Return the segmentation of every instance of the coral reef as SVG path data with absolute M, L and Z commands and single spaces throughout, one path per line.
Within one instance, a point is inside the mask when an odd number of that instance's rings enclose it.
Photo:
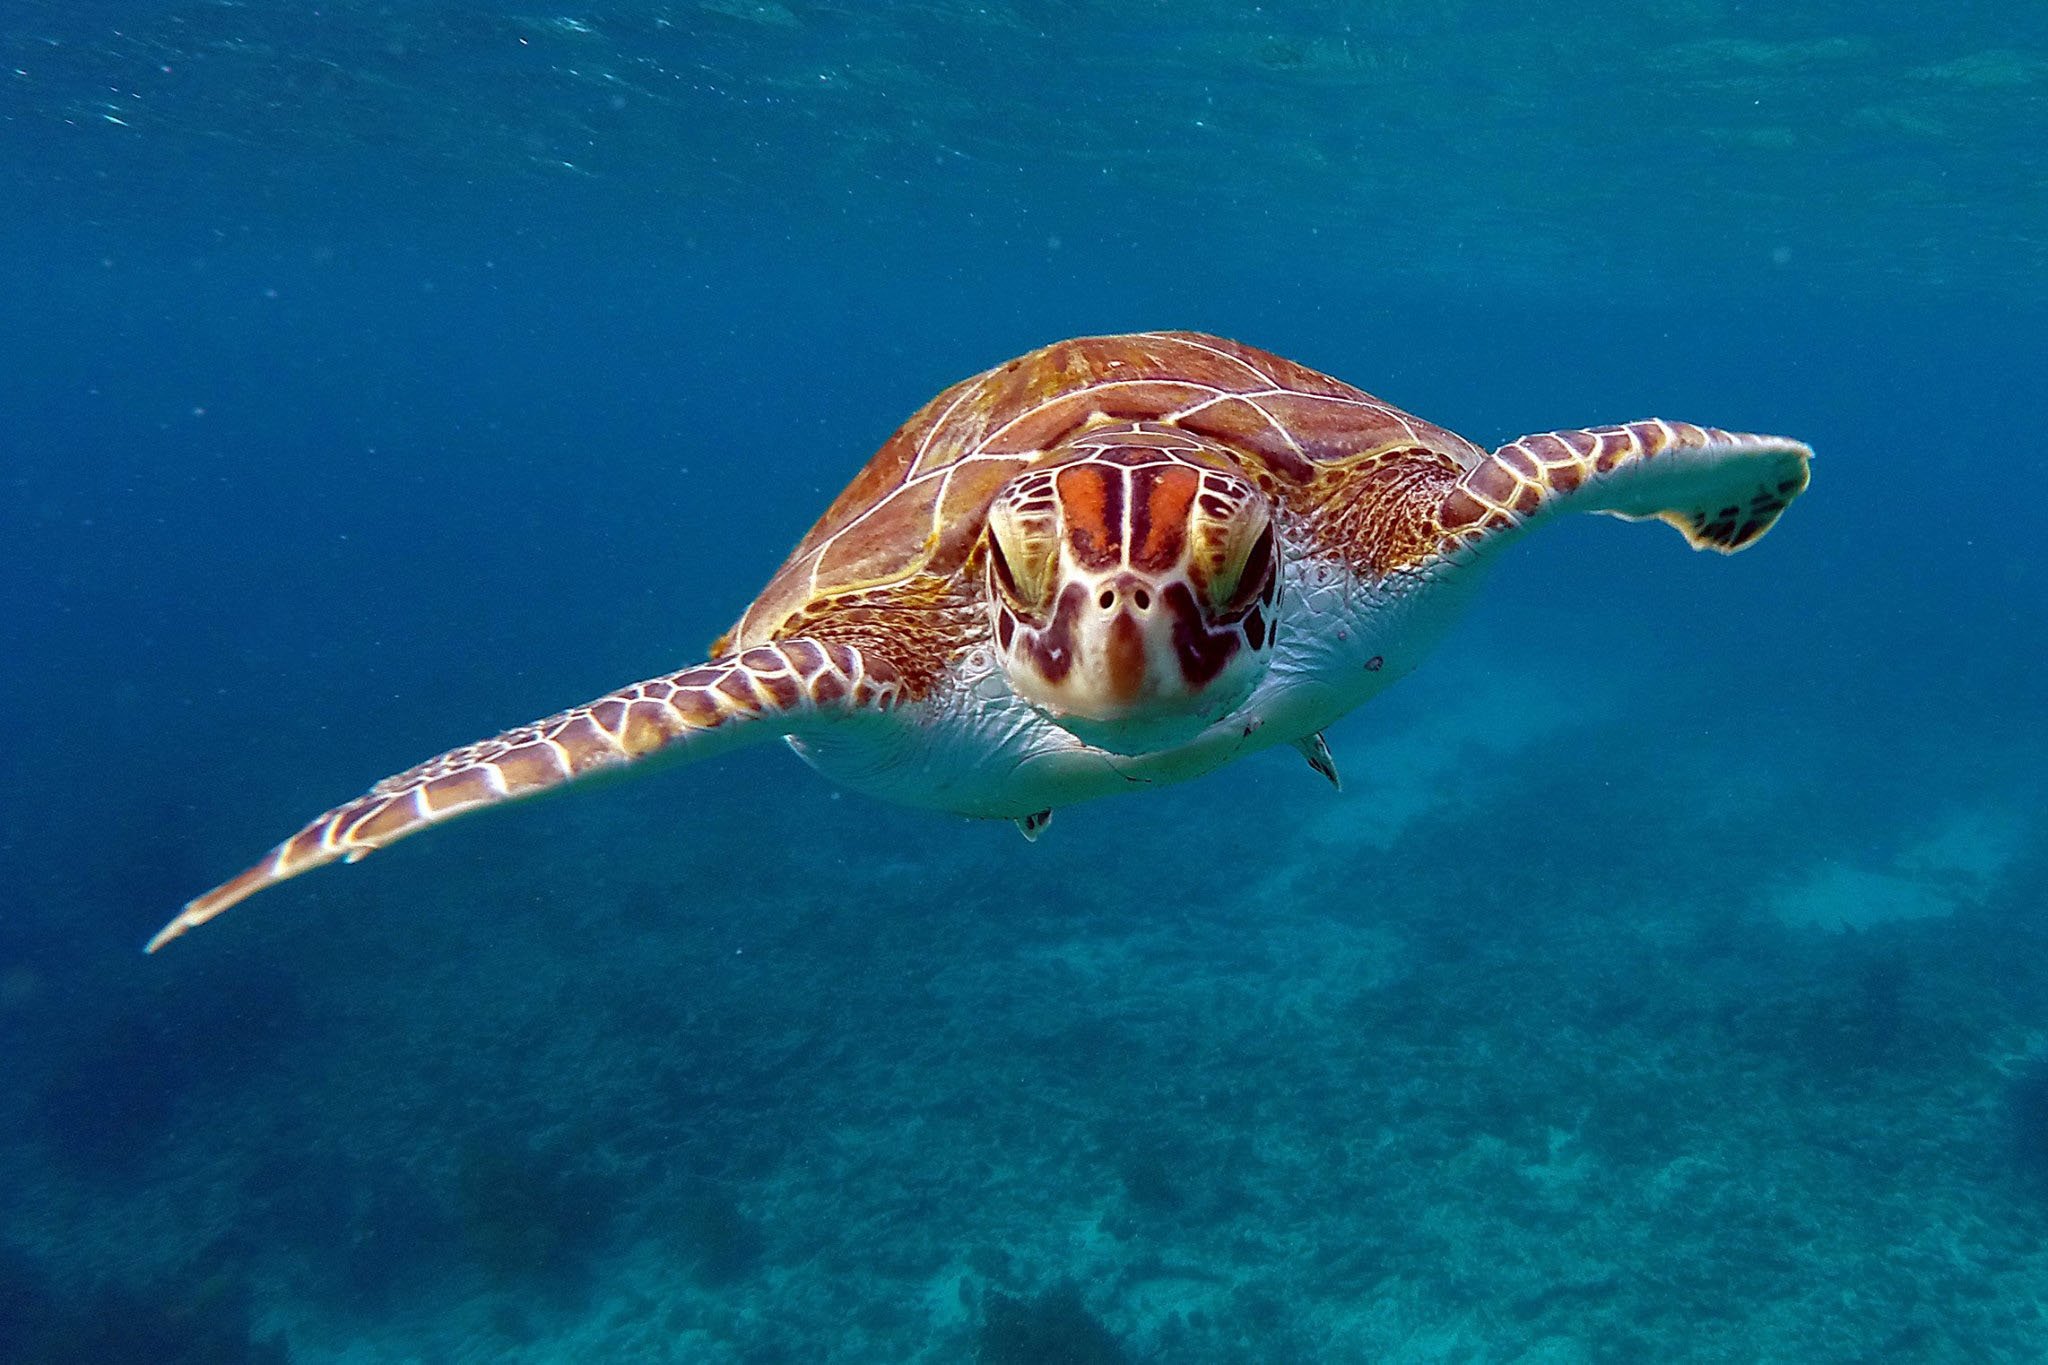
M 1114 1336 L 1087 1310 L 1077 1287 L 1063 1282 L 1028 1300 L 992 1290 L 983 1306 L 984 1319 L 978 1335 L 974 1358 L 978 1365 L 1125 1365 L 1129 1357 Z
M 20 1254 L 0 1248 L 0 1358 L 12 1365 L 288 1365 L 290 1358 L 281 1340 L 252 1340 L 246 1297 L 238 1281 L 217 1276 L 190 1285 L 147 1292 L 104 1282 L 74 1294 L 63 1293 Z
M 1176 844 L 1172 863 L 1133 883 L 1128 824 L 1075 817 L 1035 847 L 972 828 L 935 843 L 926 816 L 865 810 L 853 821 L 823 794 L 739 786 L 710 820 L 728 844 L 772 817 L 806 829 L 802 852 L 763 853 L 744 915 L 679 913 L 731 870 L 716 840 L 674 841 L 661 805 L 622 800 L 543 810 L 557 838 L 542 848 L 518 821 L 449 831 L 497 872 L 418 899 L 403 856 L 349 887 L 364 904 L 303 948 L 279 935 L 277 980 L 312 984 L 263 1010 L 304 1033 L 284 1044 L 220 1004 L 194 1012 L 255 1062 L 154 1024 L 158 1002 L 76 1016 L 26 1063 L 40 1100 L 65 1056 L 77 1096 L 0 1139 L 21 1175 L 0 1227 L 39 1263 L 0 1360 L 31 1340 L 173 1355 L 181 1325 L 224 1359 L 254 1358 L 241 1284 L 306 1365 L 414 1357 L 527 1365 L 721 1365 L 770 1360 L 1166 1361 L 1226 1365 L 1283 1360 L 2025 1358 L 2039 1332 L 2032 1294 L 2048 1262 L 2048 1066 L 2025 1063 L 2048 1030 L 2048 860 L 2031 846 L 1951 917 L 1889 918 L 1846 931 L 1773 914 L 1774 881 L 1876 836 L 1785 828 L 1814 798 L 1792 773 L 1769 796 L 1665 802 L 1672 766 L 1708 767 L 1712 752 L 1642 754 L 1591 721 L 1501 750 L 1446 736 L 1411 773 L 1367 745 L 1358 765 L 1409 791 L 1397 829 L 1302 785 L 1290 765 L 1249 766 L 1246 807 L 1273 813 L 1256 860 L 1225 837 Z M 132 1144 L 117 1120 L 95 1150 L 90 1110 L 155 1054 L 173 1076 L 139 1081 Z M 1151 798 L 1156 829 L 1217 829 L 1197 787 Z M 206 1286 L 194 1263 L 233 1270 L 195 1293 L 137 1290 L 95 1325 L 90 1286 Z M 1536 791 L 1550 810 L 1612 806 L 1637 812 L 1628 828 L 1527 818 Z M 663 854 L 616 864 L 563 852 L 601 839 Z M 497 898 L 510 883 L 538 908 L 512 917 Z M 210 961 L 180 991 L 221 986 Z M 818 868 L 860 869 L 819 892 Z
M 616 1193 L 561 1154 L 542 1151 L 514 1135 L 472 1139 L 463 1145 L 457 1162 L 455 1210 L 465 1249 L 489 1274 L 504 1280 L 566 1288 L 579 1285 L 616 1212 Z

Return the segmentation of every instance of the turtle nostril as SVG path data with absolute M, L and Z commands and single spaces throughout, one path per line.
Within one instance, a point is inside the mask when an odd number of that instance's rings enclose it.
M 1099 607 L 1104 610 L 1110 609 L 1115 604 L 1115 595 L 1112 590 L 1106 589 L 1101 592 L 1098 601 Z
M 1135 591 L 1133 598 L 1136 608 L 1141 611 L 1149 609 L 1151 600 L 1149 594 L 1142 588 Z

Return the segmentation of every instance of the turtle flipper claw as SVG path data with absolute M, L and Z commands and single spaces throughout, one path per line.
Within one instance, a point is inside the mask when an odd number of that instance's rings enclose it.
M 1335 761 L 1324 736 L 1321 732 L 1316 732 L 1293 742 L 1293 747 L 1302 755 L 1313 770 L 1327 779 L 1333 787 L 1342 790 L 1342 783 Z
M 1633 520 L 1660 519 L 1679 529 L 1693 547 L 1733 554 L 1760 539 L 1808 484 L 1811 448 L 1796 440 L 1653 419 L 1612 426 L 1557 431 L 1525 436 L 1498 448 L 1464 475 L 1439 507 L 1439 522 L 1455 541 L 1473 544 L 1556 510 L 1595 511 Z
M 1051 821 L 1054 811 L 1047 809 L 1024 816 L 1015 818 L 1014 822 L 1019 831 L 1027 841 L 1035 842 Z

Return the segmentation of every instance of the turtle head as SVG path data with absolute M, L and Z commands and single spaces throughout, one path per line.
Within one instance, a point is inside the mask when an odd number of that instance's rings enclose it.
M 1088 743 L 1119 752 L 1143 752 L 1191 738 L 1240 704 L 1266 668 L 1272 647 L 1279 567 L 1271 505 L 1261 490 L 1236 473 L 1165 449 L 1124 447 L 1091 450 L 1077 458 L 1024 471 L 1004 486 L 991 507 L 986 555 L 988 592 L 998 653 L 1014 691 Z

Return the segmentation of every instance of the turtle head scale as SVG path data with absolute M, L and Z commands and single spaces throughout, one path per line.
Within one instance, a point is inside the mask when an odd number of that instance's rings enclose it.
M 1021 473 L 1006 485 L 991 507 L 986 555 L 988 596 L 997 651 L 1013 689 L 1047 716 L 1087 742 L 1116 751 L 1137 752 L 1198 733 L 1239 705 L 1265 670 L 1271 652 L 1279 566 L 1270 504 L 1264 494 L 1240 475 L 1183 453 L 1147 447 L 1098 448 Z

